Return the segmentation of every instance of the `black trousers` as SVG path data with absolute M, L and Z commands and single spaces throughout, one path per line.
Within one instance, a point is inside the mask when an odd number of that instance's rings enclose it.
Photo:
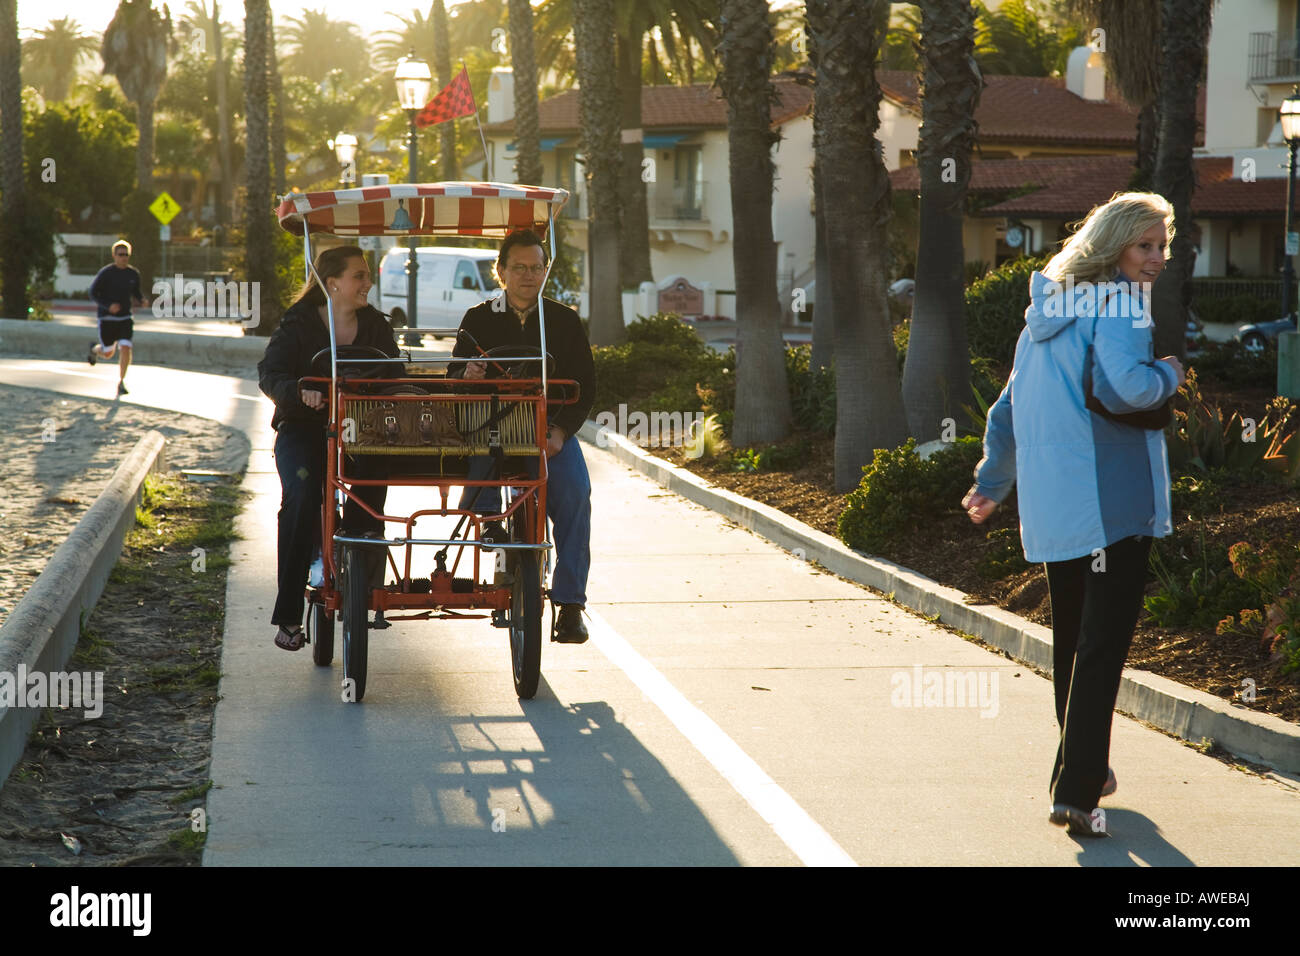
M 1052 801 L 1073 806 L 1088 812 L 1095 808 L 1107 776 L 1112 719 L 1119 684 L 1143 597 L 1151 538 L 1139 535 L 1110 544 L 1099 555 L 1045 564 L 1052 608 L 1055 706 L 1061 732 L 1051 778 Z
M 282 486 L 282 498 L 278 518 L 278 593 L 272 617 L 272 624 L 290 626 L 303 623 L 304 591 L 313 554 L 319 543 L 325 472 L 326 440 L 323 426 L 311 422 L 284 421 L 279 426 L 274 448 L 276 464 Z M 382 523 L 370 516 L 350 497 L 345 505 L 340 527 L 352 532 L 383 531 Z M 381 478 L 387 476 L 384 462 L 372 456 L 358 456 L 347 460 L 355 463 L 355 475 L 361 478 Z M 383 513 L 387 490 L 384 486 L 356 488 L 356 494 L 378 513 Z

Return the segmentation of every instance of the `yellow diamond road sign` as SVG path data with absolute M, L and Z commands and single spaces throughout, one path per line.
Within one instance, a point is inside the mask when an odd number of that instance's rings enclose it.
M 165 190 L 148 207 L 150 211 L 163 225 L 167 225 L 178 213 L 181 207 Z

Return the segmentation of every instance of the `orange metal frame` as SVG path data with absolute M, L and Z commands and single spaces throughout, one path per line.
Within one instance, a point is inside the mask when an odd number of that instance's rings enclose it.
M 315 589 L 313 599 L 334 613 L 341 605 L 339 593 L 333 582 L 338 574 L 332 545 L 337 521 L 334 492 L 341 492 L 347 500 L 353 500 L 349 486 L 438 487 L 441 507 L 420 510 L 406 517 L 379 514 L 358 497 L 355 502 L 370 515 L 386 523 L 403 523 L 406 542 L 403 566 L 399 569 L 389 548 L 385 549 L 386 560 L 397 578 L 396 592 L 387 587 L 370 589 L 369 610 L 416 610 L 421 612 L 392 620 L 482 616 L 456 614 L 454 609 L 509 610 L 511 596 L 509 587 L 480 583 L 480 548 L 468 543 L 479 539 L 484 518 L 469 510 L 447 507 L 448 491 L 453 486 L 517 488 L 524 492 L 508 504 L 503 493 L 503 512 L 486 520 L 505 520 L 523 510 L 528 544 L 544 544 L 548 468 L 546 451 L 547 399 L 541 393 L 541 379 L 473 379 L 472 386 L 496 386 L 498 399 L 537 405 L 534 421 L 539 460 L 538 479 L 519 476 L 494 480 L 470 480 L 458 477 L 411 477 L 398 480 L 353 478 L 345 473 L 346 456 L 340 445 L 337 428 L 328 428 L 326 474 L 322 508 L 322 556 L 325 567 L 324 585 Z M 411 591 L 412 532 L 417 518 L 432 515 L 447 517 L 467 516 L 475 536 L 471 539 L 466 528 L 465 543 L 444 546 L 457 549 L 451 569 L 433 572 L 428 593 Z M 476 402 L 485 399 L 484 393 L 457 394 L 454 387 L 471 384 L 460 379 L 414 378 L 354 380 L 369 386 L 402 384 L 451 386 L 447 392 L 434 392 L 439 401 Z M 455 575 L 465 548 L 472 550 L 472 589 L 453 590 Z M 339 377 L 335 399 L 341 409 L 344 398 L 375 398 L 371 395 L 348 390 L 349 378 Z M 430 394 L 413 395 L 384 395 L 384 401 L 428 401 Z M 305 377 L 299 385 L 311 383 L 330 388 L 333 381 L 327 377 Z M 549 400 L 551 404 L 572 404 L 578 400 L 576 394 Z M 577 381 L 548 379 L 548 384 L 579 387 Z

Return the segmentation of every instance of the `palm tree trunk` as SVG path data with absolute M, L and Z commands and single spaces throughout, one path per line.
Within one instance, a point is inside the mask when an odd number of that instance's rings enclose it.
M 722 32 L 719 48 L 722 68 L 718 82 L 728 103 L 729 170 L 738 333 L 735 412 L 731 440 L 738 446 L 779 440 L 788 434 L 791 420 L 790 394 L 785 386 L 785 358 L 776 277 L 777 254 L 772 227 L 773 164 L 772 151 L 780 136 L 771 127 L 771 103 L 776 95 L 771 81 L 772 43 L 767 0 L 721 0 L 720 9 Z
M 286 176 L 286 160 L 285 131 L 283 115 L 283 89 L 276 50 L 273 16 L 268 3 L 267 18 L 267 41 L 268 79 L 270 98 L 270 153 L 272 172 L 273 199 L 287 193 Z
M 826 205 L 826 223 L 830 249 L 831 288 L 836 306 L 834 346 L 836 377 L 835 485 L 843 493 L 856 487 L 876 448 L 894 448 L 905 440 L 907 432 L 887 303 L 888 252 L 886 226 L 892 213 L 889 180 L 876 137 L 881 93 L 875 74 L 880 42 L 888 22 L 889 4 L 884 0 L 807 0 L 806 13 L 809 37 L 819 53 L 815 108 L 821 116 L 821 136 L 815 147 L 825 177 L 824 190 L 836 200 Z
M 950 418 L 954 425 L 965 417 L 962 408 L 970 403 L 970 361 L 965 316 L 963 222 L 976 128 L 974 116 L 983 82 L 973 54 L 975 15 L 969 0 L 929 0 L 921 3 L 920 53 L 923 64 L 922 104 L 923 116 L 918 145 L 918 162 L 921 184 L 915 301 L 903 380 L 903 393 L 911 435 L 923 442 L 939 437 Z
M 515 168 L 516 182 L 529 185 L 541 185 L 544 174 L 540 154 L 537 76 L 532 11 L 529 0 L 509 0 L 510 49 L 514 83 L 514 113 L 517 156 Z
M 269 147 L 267 69 L 267 0 L 245 0 L 245 34 L 244 79 L 246 128 L 245 185 L 245 271 L 250 281 L 259 282 L 260 323 L 255 334 L 268 335 L 277 325 L 280 313 L 276 285 L 271 229 L 272 224 Z
M 233 204 L 234 190 L 227 84 L 227 71 L 224 58 L 222 34 L 217 0 L 213 0 L 212 19 L 214 30 L 214 49 L 218 122 L 218 153 L 221 178 L 220 195 L 218 205 L 217 222 L 222 225 L 233 222 L 236 216 Z
M 826 201 L 820 162 L 814 159 L 813 170 L 814 185 L 815 273 L 815 299 L 812 324 L 812 341 L 810 359 L 810 371 L 831 367 L 833 360 L 834 324 L 834 314 L 829 262 L 829 246 L 826 233 Z M 817 125 L 814 117 L 815 130 Z
M 23 137 L 21 91 L 21 48 L 18 33 L 16 0 L 0 0 L 0 191 L 0 318 L 26 318 L 29 303 L 27 291 L 28 263 L 27 245 L 22 234 L 26 196 L 23 168 Z
M 1159 96 L 1160 135 L 1153 187 L 1173 205 L 1175 212 L 1175 232 L 1169 261 L 1153 288 L 1154 342 L 1157 355 L 1185 356 L 1185 332 L 1195 254 L 1192 241 L 1193 223 L 1190 204 L 1195 184 L 1193 153 L 1197 124 L 1196 113 L 1197 90 L 1205 61 L 1213 0 L 1163 0 L 1162 35 L 1162 54 L 1165 70 Z
M 575 52 L 579 81 L 579 108 L 588 201 L 588 273 L 590 340 L 595 345 L 616 345 L 625 339 L 619 270 L 620 222 L 619 177 L 621 161 L 619 142 L 619 103 L 617 91 L 608 80 L 615 74 L 613 0 L 574 0 L 574 28 Z
M 641 39 L 644 33 L 639 17 L 634 17 L 628 35 L 619 35 L 617 41 L 618 88 L 621 99 L 621 169 L 619 194 L 623 229 L 620 247 L 620 275 L 622 288 L 635 289 L 642 281 L 653 281 L 650 259 L 647 199 L 647 185 L 643 178 L 643 163 L 644 155 L 641 107 Z
M 434 68 L 440 88 L 444 88 L 452 80 L 449 38 L 449 25 L 444 0 L 433 0 L 431 11 L 434 28 Z M 456 149 L 456 120 L 451 120 L 440 124 L 440 148 L 438 166 L 438 178 L 443 181 L 457 181 L 460 175 Z M 485 168 L 488 159 L 485 155 Z

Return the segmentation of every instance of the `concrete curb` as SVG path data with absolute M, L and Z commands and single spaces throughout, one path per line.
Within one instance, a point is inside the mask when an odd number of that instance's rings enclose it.
M 992 605 L 967 605 L 965 594 L 887 560 L 863 554 L 773 508 L 711 485 L 688 471 L 649 454 L 622 437 L 587 420 L 578 437 L 597 446 L 681 496 L 720 514 L 741 526 L 834 573 L 888 594 L 897 602 L 972 635 L 1008 653 L 1013 659 L 1051 674 L 1053 652 L 1051 630 Z M 1233 754 L 1290 773 L 1300 773 L 1300 728 L 1283 719 L 1232 705 L 1212 695 L 1147 672 L 1125 668 L 1116 709 L 1196 744 L 1208 737 Z
M 254 368 L 264 354 L 268 338 L 252 336 L 229 336 L 160 332 L 137 328 L 132 337 L 139 356 L 146 359 L 148 364 L 208 371 L 214 367 L 237 368 Z M 0 354 L 15 356 L 33 356 L 84 361 L 89 342 L 95 339 L 96 331 L 90 327 L 24 320 L 0 319 Z
M 254 370 L 264 354 L 269 338 L 259 336 L 231 336 L 154 331 L 137 326 L 132 338 L 143 364 L 211 372 L 215 368 L 238 370 Z M 26 320 L 0 319 L 0 355 L 84 361 L 89 343 L 97 336 L 94 327 Z M 447 353 L 451 349 L 449 344 L 446 349 L 420 347 L 408 349 L 415 358 L 428 358 Z M 400 341 L 406 329 L 395 329 L 394 333 L 402 350 L 408 350 Z M 117 357 L 105 361 L 115 366 Z
M 135 522 L 135 510 L 145 475 L 165 468 L 165 440 L 159 432 L 151 431 L 142 437 L 119 465 L 105 487 L 0 628 L 0 671 L 15 681 L 21 664 L 28 673 L 50 673 L 63 670 L 79 639 L 82 615 L 93 609 L 119 556 L 125 535 Z M 0 787 L 21 758 L 30 732 L 43 708 L 0 707 Z

